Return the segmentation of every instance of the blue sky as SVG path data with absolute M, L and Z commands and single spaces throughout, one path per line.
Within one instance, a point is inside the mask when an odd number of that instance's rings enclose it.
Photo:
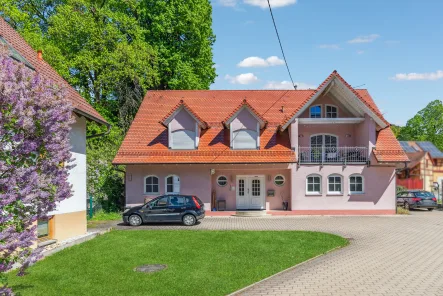
M 361 88 L 367 88 L 387 119 L 393 124 L 403 124 L 431 101 L 437 99 L 443 100 L 443 1 L 435 0 L 417 1 L 401 0 L 384 1 L 378 0 L 368 1 L 286 0 L 270 0 L 289 66 L 295 82 L 302 88 L 317 87 L 335 68 L 353 87 L 365 84 Z M 243 89 L 290 88 L 289 77 L 282 61 L 281 53 L 266 0 L 212 0 L 213 8 L 213 29 L 217 37 L 214 49 L 214 58 L 218 76 L 211 89 Z

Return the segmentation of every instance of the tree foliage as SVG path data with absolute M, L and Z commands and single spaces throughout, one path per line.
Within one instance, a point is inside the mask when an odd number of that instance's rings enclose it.
M 418 112 L 414 117 L 407 121 L 406 126 L 402 128 L 398 136 L 398 140 L 425 141 L 429 141 L 433 143 L 441 150 L 443 150 L 443 104 L 441 100 L 436 100 L 431 102 L 423 109 Z
M 70 126 L 73 122 L 71 103 L 65 98 L 63 90 L 47 81 L 25 66 L 11 59 L 6 48 L 2 47 L 0 51 L 0 207 L 0 271 L 3 277 L 3 288 L 0 287 L 0 294 L 7 294 L 12 292 L 6 287 L 4 273 L 9 270 L 17 263 L 21 264 L 19 275 L 23 274 L 23 270 L 38 257 L 39 250 L 33 250 L 32 246 L 37 240 L 36 227 L 37 219 L 45 218 L 48 212 L 55 210 L 57 202 L 64 200 L 71 195 L 71 188 L 68 182 L 68 171 L 71 158 L 69 138 Z
M 115 171 L 111 163 L 137 111 L 146 91 L 153 89 L 208 89 L 213 82 L 216 76 L 214 67 L 212 49 L 215 39 L 212 29 L 212 8 L 209 0 L 124 0 L 0 0 L 0 13 L 25 39 L 35 49 L 42 49 L 44 58 L 53 67 L 114 126 L 111 134 L 100 138 L 88 139 L 88 191 L 100 200 L 115 202 L 115 206 L 120 204 L 124 181 L 122 172 Z M 104 129 L 96 125 L 88 125 L 88 134 L 101 133 Z

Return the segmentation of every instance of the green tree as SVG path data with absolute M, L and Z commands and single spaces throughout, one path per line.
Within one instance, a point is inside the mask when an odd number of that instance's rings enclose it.
M 396 137 L 398 137 L 401 131 L 402 127 L 403 126 L 395 125 L 391 125 L 391 129 Z
M 436 100 L 431 102 L 423 109 L 418 112 L 414 117 L 407 121 L 406 126 L 402 128 L 398 137 L 399 140 L 429 141 L 433 143 L 441 150 L 443 150 L 443 104 L 441 100 Z
M 208 89 L 217 75 L 214 68 L 212 48 L 216 38 L 212 30 L 212 7 L 209 0 L 140 0 L 136 15 L 140 24 L 145 30 L 145 40 L 158 51 L 158 67 L 160 80 L 155 89 Z

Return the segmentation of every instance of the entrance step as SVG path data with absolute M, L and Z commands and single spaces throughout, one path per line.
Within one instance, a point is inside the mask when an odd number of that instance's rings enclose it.
M 252 211 L 244 210 L 237 210 L 234 216 L 245 217 L 259 217 L 266 216 L 267 214 L 265 210 L 256 210 Z

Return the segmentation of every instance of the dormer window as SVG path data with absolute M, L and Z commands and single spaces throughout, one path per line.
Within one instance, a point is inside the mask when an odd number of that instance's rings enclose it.
M 230 130 L 230 145 L 231 149 L 241 150 L 258 149 L 260 148 L 260 131 L 266 124 L 266 120 L 249 105 L 245 99 L 240 105 L 224 122 L 225 126 Z
M 330 105 L 326 105 L 326 118 L 338 118 L 338 108 L 336 106 Z
M 192 110 L 192 109 L 181 100 L 177 106 L 160 122 L 168 128 L 168 145 L 170 149 L 187 150 L 197 149 L 199 142 L 201 129 L 203 129 L 207 127 L 206 123 L 199 118 Z
M 319 105 L 314 106 L 310 107 L 310 118 L 322 118 L 322 107 Z

